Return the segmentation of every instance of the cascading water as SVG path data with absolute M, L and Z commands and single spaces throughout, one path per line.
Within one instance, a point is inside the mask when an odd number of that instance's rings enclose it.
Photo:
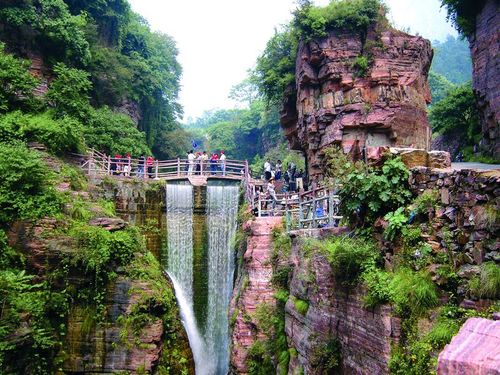
M 207 205 L 208 249 L 208 315 L 205 330 L 205 337 L 207 345 L 207 350 L 211 358 L 213 358 L 217 375 L 227 374 L 229 363 L 229 333 L 228 310 L 233 288 L 234 258 L 233 249 L 233 242 L 236 231 L 236 224 L 238 205 L 239 187 L 234 185 L 218 186 L 209 186 L 207 190 Z
M 167 271 L 173 282 L 184 325 L 188 335 L 195 362 L 197 375 L 227 375 L 229 367 L 229 342 L 228 309 L 233 288 L 234 258 L 232 243 L 236 232 L 236 222 L 238 206 L 239 186 L 214 184 L 207 185 L 206 215 L 208 238 L 207 271 L 208 275 L 207 298 L 207 317 L 203 327 L 196 320 L 193 311 L 193 302 L 198 297 L 193 292 L 193 187 L 188 184 L 167 184 L 167 230 L 168 238 Z M 202 335 L 198 328 L 202 328 Z

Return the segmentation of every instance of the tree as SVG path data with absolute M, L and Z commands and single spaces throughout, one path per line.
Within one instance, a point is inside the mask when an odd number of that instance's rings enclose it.
M 5 47 L 4 43 L 0 43 L 0 113 L 14 109 L 30 107 L 34 101 L 33 91 L 39 81 L 28 72 L 30 64 L 28 61 L 18 59 L 11 55 L 4 52 Z
M 472 78 L 472 65 L 468 43 L 466 40 L 459 38 L 448 36 L 446 40 L 442 42 L 437 41 L 433 42 L 434 55 L 431 67 L 431 71 L 443 75 L 446 79 L 455 84 L 461 84 L 471 80 Z
M 476 25 L 475 22 L 476 15 L 481 11 L 486 1 L 487 0 L 441 0 L 442 5 L 447 9 L 447 19 L 451 21 L 462 35 L 467 36 L 471 35 L 475 30 Z
M 477 135 L 481 133 L 481 129 L 479 121 L 479 114 L 475 103 L 475 99 L 470 82 L 451 90 L 446 97 L 434 105 L 430 108 L 429 118 L 433 131 L 442 134 L 453 135 L 462 139 L 463 145 L 469 145 L 473 144 Z
M 432 102 L 433 104 L 437 103 L 443 99 L 447 95 L 449 91 L 457 86 L 449 81 L 442 75 L 430 70 L 428 79 L 432 95 Z

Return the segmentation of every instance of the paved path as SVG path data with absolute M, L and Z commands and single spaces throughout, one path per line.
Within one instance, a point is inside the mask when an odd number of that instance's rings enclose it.
M 489 170 L 500 169 L 500 164 L 489 164 L 473 162 L 453 162 L 452 164 L 452 168 L 455 169 L 470 169 Z

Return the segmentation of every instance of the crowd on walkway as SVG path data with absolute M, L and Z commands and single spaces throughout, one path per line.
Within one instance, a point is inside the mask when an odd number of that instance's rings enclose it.
M 188 165 L 184 168 L 188 175 L 200 175 L 209 170 L 211 175 L 221 174 L 224 176 L 226 172 L 226 156 L 224 150 L 220 150 L 220 155 L 214 151 L 209 158 L 207 151 L 197 152 L 196 151 L 196 155 L 192 149 L 187 154 Z
M 130 176 L 133 174 L 140 178 L 146 178 L 144 177 L 153 178 L 154 176 L 154 169 L 155 159 L 151 156 L 141 155 L 136 163 L 132 163 L 132 157 L 130 153 L 127 153 L 124 157 L 120 154 L 115 154 L 110 160 L 110 170 L 111 174 L 116 175 Z M 135 171 L 131 170 L 135 167 Z
M 308 181 L 306 173 L 301 169 L 298 170 L 295 164 L 291 162 L 284 168 L 281 160 L 277 160 L 276 163 L 272 163 L 270 159 L 267 159 L 264 164 L 264 174 L 262 177 L 267 182 L 271 181 L 276 184 L 277 190 L 283 193 L 290 192 L 297 192 L 307 190 Z

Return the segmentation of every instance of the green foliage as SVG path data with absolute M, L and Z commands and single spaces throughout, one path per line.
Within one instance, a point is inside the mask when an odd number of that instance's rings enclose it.
M 332 146 L 327 148 L 324 152 L 324 161 L 325 165 L 326 175 L 332 185 L 336 185 L 344 183 L 346 177 L 351 173 L 358 172 L 362 171 L 365 167 L 364 163 L 360 162 L 353 162 L 349 155 L 343 152 L 340 147 L 336 146 Z
M 18 49 L 22 50 L 31 47 L 31 43 L 37 43 L 38 47 L 49 60 L 53 59 L 83 65 L 87 63 L 90 58 L 89 44 L 85 37 L 84 30 L 87 24 L 87 20 L 84 14 L 72 16 L 69 11 L 68 7 L 63 0 L 34 0 L 36 1 L 4 2 L 0 7 L 0 23 L 4 24 L 4 28 L 0 35 L 3 40 L 12 40 Z
M 329 30 L 336 29 L 365 32 L 368 26 L 377 20 L 381 10 L 386 10 L 381 2 L 377 0 L 343 0 L 341 1 L 332 1 L 325 7 L 316 7 L 307 2 L 300 8 L 295 11 L 293 23 L 300 36 L 306 39 L 320 38 L 326 36 Z
M 372 223 L 378 218 L 406 204 L 412 196 L 408 186 L 408 180 L 409 172 L 399 157 L 386 160 L 382 168 L 370 168 L 363 170 L 354 170 L 346 176 L 340 193 L 343 204 L 342 209 L 349 220 L 354 224 L 357 218 L 358 224 L 366 226 Z
M 400 235 L 403 229 L 408 222 L 408 217 L 404 213 L 404 208 L 400 206 L 396 211 L 387 213 L 383 218 L 388 221 L 388 225 L 384 232 L 384 236 L 387 240 L 392 241 L 399 235 Z
M 304 2 L 294 13 L 294 18 L 290 24 L 275 32 L 274 36 L 269 40 L 263 53 L 259 57 L 251 80 L 256 83 L 260 93 L 271 103 L 279 103 L 287 90 L 294 90 L 296 57 L 299 40 L 310 40 L 325 37 L 330 30 L 345 30 L 359 32 L 361 36 L 366 36 L 368 26 L 377 20 L 387 22 L 382 14 L 385 8 L 379 0 L 343 0 L 339 1 L 333 1 L 325 7 L 312 6 L 309 1 Z M 368 65 L 368 60 L 359 60 L 361 70 L 365 75 Z
M 106 107 L 96 110 L 91 110 L 89 114 L 88 124 L 84 129 L 84 134 L 87 145 L 111 155 L 117 153 L 124 154 L 129 153 L 139 156 L 152 154 L 146 143 L 145 135 L 137 129 L 135 125 L 129 117 L 123 114 L 114 112 Z
M 88 94 L 92 86 L 89 75 L 86 71 L 68 67 L 61 63 L 54 65 L 54 72 L 57 76 L 51 83 L 46 97 L 50 106 L 54 107 L 56 114 L 61 117 L 66 116 L 73 116 L 81 120 L 85 119 L 90 110 L 89 98 Z
M 448 35 L 445 41 L 434 41 L 433 43 L 434 54 L 429 79 L 432 88 L 431 76 L 435 74 L 444 78 L 452 84 L 462 84 L 471 80 L 472 80 L 472 66 L 469 46 L 467 41 L 465 39 Z M 439 101 L 434 96 L 434 91 L 433 94 L 433 102 Z
M 433 105 L 429 113 L 429 119 L 434 132 L 441 134 L 450 134 L 460 138 L 465 145 L 474 145 L 477 137 L 481 132 L 479 120 L 479 113 L 475 103 L 475 99 L 470 82 L 451 90 L 446 97 L 439 102 Z
M 44 113 L 34 115 L 24 114 L 19 111 L 14 111 L 0 118 L 0 141 L 9 142 L 13 140 L 30 141 L 35 141 L 44 144 L 52 153 L 60 155 L 69 152 L 79 152 L 83 150 L 82 133 L 81 124 L 73 118 L 65 117 L 58 119 L 54 119 L 49 111 Z
M 334 373 L 339 370 L 342 363 L 341 352 L 341 345 L 338 339 L 332 337 L 322 344 L 315 347 L 310 358 L 311 364 L 314 368 L 325 374 L 330 374 Z
M 400 268 L 394 275 L 389 285 L 391 291 L 392 301 L 395 305 L 397 313 L 404 316 L 408 315 L 417 317 L 422 315 L 431 308 L 438 304 L 438 297 L 435 284 L 433 283 L 428 274 L 422 271 L 417 272 L 404 268 Z
M 342 285 L 346 287 L 353 287 L 358 281 L 360 276 L 365 269 L 374 265 L 378 262 L 380 255 L 377 249 L 373 243 L 362 238 L 334 237 L 328 240 L 318 243 L 320 249 L 327 257 L 331 265 L 336 280 Z
M 256 340 L 248 349 L 246 362 L 249 375 L 267 375 L 275 372 L 275 368 L 271 356 L 267 353 L 264 342 L 260 340 Z
M 52 216 L 60 212 L 62 203 L 61 198 L 49 184 L 52 175 L 47 168 L 41 159 L 38 153 L 28 150 L 23 144 L 8 144 L 0 143 L 0 175 L 3 177 L 0 180 L 0 224 L 4 224 L 18 218 L 24 219 L 29 218 L 35 218 L 43 216 Z
M 357 77 L 363 77 L 367 75 L 369 66 L 369 61 L 367 57 L 362 55 L 357 57 L 356 58 L 352 64 L 352 68 L 356 70 L 354 75 Z
M 37 86 L 38 80 L 30 74 L 28 70 L 30 65 L 29 61 L 18 59 L 11 55 L 4 52 L 5 48 L 5 44 L 0 42 L 0 113 L 19 108 L 30 108 L 34 103 L 33 89 Z
M 481 10 L 485 3 L 485 0 L 441 0 L 442 5 L 447 9 L 447 19 L 451 21 L 462 35 L 468 36 L 474 33 L 476 25 L 476 16 Z
M 449 81 L 442 75 L 431 70 L 428 77 L 429 85 L 431 90 L 432 98 L 432 104 L 438 103 L 447 96 L 450 91 L 457 86 Z
M 421 194 L 416 197 L 412 205 L 414 207 L 414 211 L 418 214 L 427 214 L 431 211 L 435 210 L 437 208 L 439 200 L 439 194 L 438 190 L 426 190 Z
M 469 293 L 473 296 L 477 298 L 481 298 L 500 299 L 500 266 L 493 262 L 486 262 L 481 265 L 480 275 L 476 276 L 469 281 Z
M 367 308 L 374 308 L 381 304 L 389 303 L 392 301 L 391 288 L 390 290 L 391 274 L 376 267 L 369 267 L 362 275 L 363 282 L 367 289 L 367 292 L 363 299 L 364 306 Z
M 292 302 L 293 300 L 295 310 L 300 314 L 304 316 L 306 315 L 308 310 L 309 310 L 309 304 L 308 302 L 292 296 Z

